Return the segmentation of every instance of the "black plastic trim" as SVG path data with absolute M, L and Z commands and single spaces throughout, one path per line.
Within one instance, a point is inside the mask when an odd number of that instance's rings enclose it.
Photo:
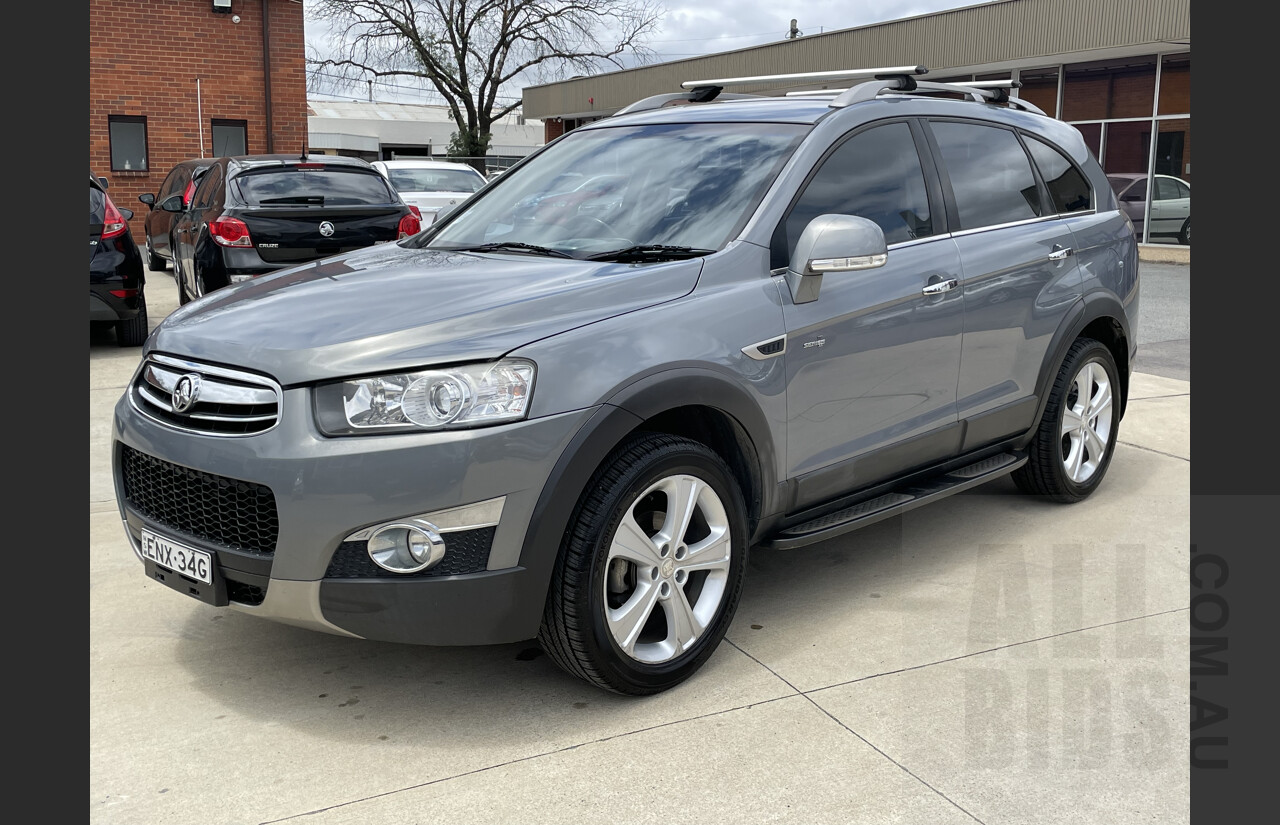
M 538 572 L 518 567 L 469 575 L 398 580 L 376 579 L 325 579 L 319 585 L 319 606 L 326 621 L 368 640 L 435 646 L 461 646 L 509 643 L 531 639 L 536 635 L 545 598 L 546 582 Z
M 904 474 L 904 468 L 908 471 L 934 465 L 959 454 L 964 436 L 964 425 L 958 421 L 933 431 L 806 474 L 796 479 L 794 503 L 790 509 L 794 510 L 813 506 L 818 503 Z

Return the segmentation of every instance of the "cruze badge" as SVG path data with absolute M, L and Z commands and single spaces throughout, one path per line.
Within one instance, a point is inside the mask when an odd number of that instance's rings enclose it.
M 319 230 L 322 235 L 326 237 L 332 236 L 334 232 L 334 225 L 328 221 L 324 221 L 319 224 Z
M 172 407 L 176 413 L 186 413 L 198 400 L 200 388 L 200 377 L 192 372 L 179 378 L 171 394 Z

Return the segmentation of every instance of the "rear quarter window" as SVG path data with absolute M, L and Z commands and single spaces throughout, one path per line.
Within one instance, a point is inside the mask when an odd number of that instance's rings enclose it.
M 383 205 L 399 201 L 383 178 L 375 172 L 356 170 L 279 168 L 244 172 L 235 178 L 233 184 L 241 200 L 249 206 L 283 206 L 305 204 L 332 206 L 363 205 Z
M 1092 191 L 1087 179 L 1075 165 L 1057 149 L 1027 134 L 1026 145 L 1049 191 L 1055 210 L 1060 214 L 1089 209 L 1092 205 Z

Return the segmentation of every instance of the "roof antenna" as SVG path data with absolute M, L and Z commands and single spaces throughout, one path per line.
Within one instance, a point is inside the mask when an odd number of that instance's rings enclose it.
M 300 158 L 300 162 L 304 163 L 308 162 L 308 153 L 306 143 L 304 140 L 304 144 Z

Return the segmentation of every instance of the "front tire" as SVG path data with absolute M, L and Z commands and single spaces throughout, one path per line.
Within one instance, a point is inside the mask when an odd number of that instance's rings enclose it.
M 538 638 L 545 652 L 564 670 L 606 690 L 622 694 L 647 695 L 667 690 L 693 675 L 714 652 L 732 620 L 741 593 L 747 558 L 746 512 L 740 488 L 725 461 L 702 443 L 669 435 L 641 433 L 621 444 L 590 480 L 574 512 L 558 556 Z
M 1188 217 L 1182 226 L 1179 233 L 1178 238 L 1179 243 L 1183 245 L 1190 245 L 1190 218 Z
M 158 255 L 153 251 L 150 238 L 146 238 L 146 250 L 147 266 L 150 271 L 166 271 L 166 260 Z
M 1116 444 L 1122 399 L 1118 371 L 1110 350 L 1099 341 L 1081 337 L 1072 344 L 1060 368 L 1037 432 L 1029 447 L 1029 461 L 1012 474 L 1014 481 L 1023 492 L 1041 495 L 1058 502 L 1071 503 L 1087 498 L 1099 485 L 1109 466 Z

